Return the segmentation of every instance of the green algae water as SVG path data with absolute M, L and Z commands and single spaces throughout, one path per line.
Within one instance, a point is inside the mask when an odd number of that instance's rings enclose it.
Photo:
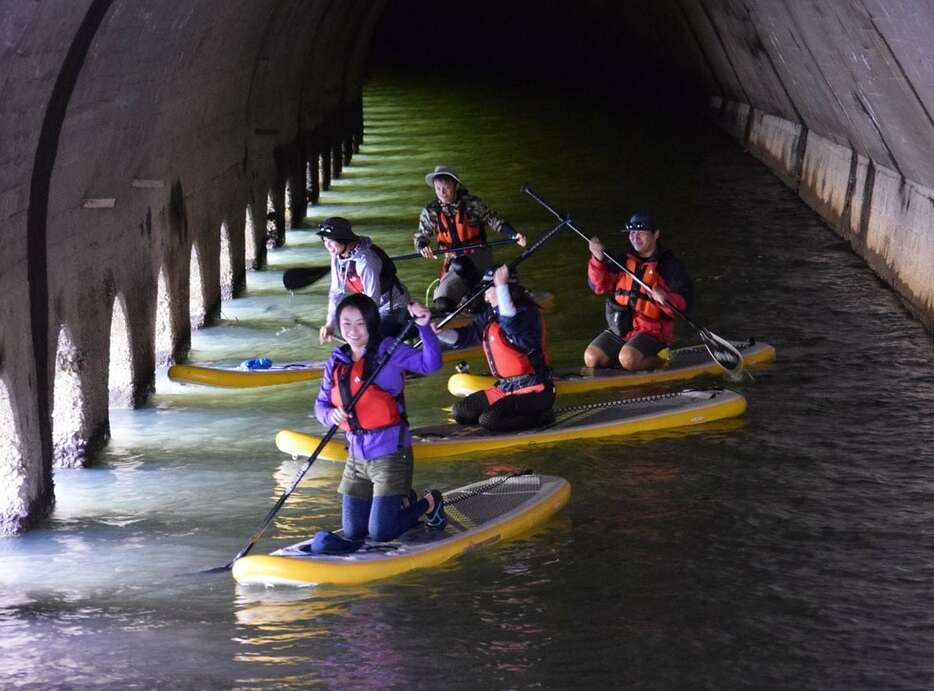
M 178 576 L 225 564 L 242 548 L 302 464 L 275 449 L 273 436 L 282 428 L 322 431 L 310 415 L 315 383 L 236 392 L 179 386 L 162 378 L 147 408 L 112 412 L 112 440 L 93 468 L 55 472 L 57 507 L 46 524 L 20 538 L 0 541 L 0 678 L 11 688 L 339 688 L 802 687 L 925 687 L 934 679 L 930 584 L 934 578 L 934 350 L 931 336 L 904 312 L 897 298 L 777 179 L 707 123 L 664 114 L 638 116 L 622 106 L 515 85 L 425 80 L 382 74 L 366 86 L 364 146 L 304 222 L 311 227 L 330 215 L 344 215 L 392 254 L 410 252 L 419 210 L 433 195 L 422 177 L 438 163 L 455 166 L 467 186 L 535 241 L 555 221 L 519 189 L 526 183 L 621 256 L 626 244 L 618 229 L 635 209 L 656 215 L 664 241 L 683 260 L 695 280 L 694 320 L 726 338 L 756 338 L 776 345 L 779 360 L 738 385 L 712 377 L 689 386 L 731 386 L 749 399 L 744 418 L 680 431 L 543 446 L 416 465 L 416 487 L 454 487 L 506 470 L 526 468 L 567 478 L 574 488 L 570 505 L 554 520 L 527 537 L 473 553 L 444 566 L 357 588 L 241 588 L 227 575 Z M 193 335 L 192 362 L 234 363 L 261 355 L 277 360 L 324 359 L 331 348 L 317 345 L 317 329 L 325 315 L 327 281 L 290 296 L 280 288 L 283 267 L 326 263 L 327 256 L 312 230 L 295 229 L 262 272 L 249 273 L 246 294 L 224 304 L 220 322 Z M 564 231 L 519 269 L 525 284 L 556 295 L 548 320 L 550 354 L 556 367 L 578 365 L 584 347 L 603 327 L 603 304 L 586 286 L 587 245 Z M 339 524 L 338 463 L 315 463 L 253 552 L 266 552 Z M 443 422 L 453 400 L 445 389 L 450 364 L 442 374 L 410 382 L 406 394 L 412 425 Z M 398 264 L 401 278 L 418 297 L 437 275 L 437 262 L 416 260 Z M 666 389 L 561 398 L 563 405 Z M 678 324 L 679 343 L 697 342 L 689 327 Z M 519 252 L 509 248 L 496 253 L 505 262 Z

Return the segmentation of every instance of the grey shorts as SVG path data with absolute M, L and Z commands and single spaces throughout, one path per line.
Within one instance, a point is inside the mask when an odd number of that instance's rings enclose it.
M 664 348 L 665 344 L 646 332 L 639 332 L 626 341 L 608 329 L 599 334 L 589 345 L 598 348 L 614 361 L 618 359 L 620 351 L 624 345 L 632 347 L 639 351 L 645 357 L 650 357 L 655 355 Z
M 434 292 L 432 299 L 443 297 L 452 300 L 455 304 L 465 297 L 471 286 L 453 271 L 448 271 L 441 280 Z M 478 275 L 482 277 L 484 273 L 493 263 L 493 255 L 489 247 L 467 255 L 475 265 Z
M 375 496 L 405 496 L 412 487 L 413 471 L 413 456 L 411 447 L 371 460 L 365 460 L 348 457 L 338 489 L 339 493 L 367 500 Z

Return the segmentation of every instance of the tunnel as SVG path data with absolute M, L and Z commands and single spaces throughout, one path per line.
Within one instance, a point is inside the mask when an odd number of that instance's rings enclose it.
M 420 631 L 462 677 L 443 681 L 463 688 L 662 686 L 761 687 L 929 686 L 930 478 L 931 333 L 934 329 L 934 51 L 934 4 L 880 0 L 605 0 L 439 3 L 417 0 L 202 0 L 167 4 L 138 0 L 8 0 L 0 13 L 0 295 L 0 560 L 0 615 L 16 633 L 0 672 L 26 687 L 31 674 L 62 664 L 71 677 L 48 671 L 38 686 L 130 688 L 138 664 L 141 688 L 265 688 L 257 667 L 309 662 L 278 647 L 290 639 L 334 647 L 311 686 L 386 687 L 441 685 L 433 658 L 412 656 L 394 630 Z M 438 584 L 459 579 L 452 567 L 391 590 L 346 590 L 317 603 L 305 595 L 228 592 L 170 576 L 120 583 L 125 563 L 149 552 L 192 566 L 190 552 L 234 549 L 295 471 L 294 459 L 279 461 L 261 417 L 280 422 L 309 400 L 160 393 L 167 367 L 185 361 L 219 321 L 232 331 L 239 298 L 286 300 L 276 271 L 321 216 L 342 210 L 340 196 L 374 195 L 397 212 L 427 195 L 421 175 L 366 177 L 368 171 L 431 155 L 452 106 L 431 108 L 448 90 L 478 98 L 462 106 L 486 140 L 467 129 L 463 149 L 514 147 L 475 177 L 507 180 L 512 194 L 542 171 L 520 157 L 525 144 L 556 147 L 529 159 L 554 161 L 551 194 L 593 221 L 586 199 L 610 199 L 626 183 L 656 202 L 650 188 L 709 177 L 719 189 L 669 190 L 671 226 L 709 222 L 677 245 L 724 268 L 700 268 L 702 318 L 771 312 L 784 332 L 779 366 L 748 386 L 750 422 L 616 446 L 595 441 L 636 466 L 572 465 L 569 453 L 545 449 L 540 457 L 577 476 L 569 519 L 509 552 L 510 564 L 474 562 L 463 579 L 478 587 L 436 618 Z M 84 652 L 67 642 L 84 620 L 118 622 Z M 217 407 L 199 428 L 168 429 L 159 419 L 199 408 Z M 419 424 L 451 402 L 415 389 L 412 408 Z M 559 329 L 600 318 L 559 300 L 567 315 L 550 342 L 568 360 Z M 807 330 L 837 320 L 868 326 L 865 340 Z M 155 452 L 126 451 L 113 431 L 117 417 Z M 4 587 L 59 577 L 66 584 L 49 596 Z M 221 655 L 249 669 L 235 679 L 201 665 Z M 744 561 L 726 553 L 769 534 L 782 536 Z M 510 102 L 510 129 L 485 111 L 484 97 Z M 426 137 L 402 147 L 386 133 L 390 120 Z M 317 465 L 308 484 L 333 493 L 336 471 Z M 569 147 L 551 130 L 555 114 L 580 136 Z M 735 228 L 750 217 L 741 239 L 721 239 L 720 216 Z M 563 301 L 584 279 L 553 275 Z M 222 423 L 256 432 L 255 440 L 215 433 Z M 306 679 L 273 676 L 267 686 L 303 689 Z M 760 303 L 758 271 L 782 298 Z M 896 619 L 877 640 L 873 607 Z M 295 502 L 314 517 L 334 518 L 308 497 Z M 453 465 L 429 471 L 464 482 L 469 472 Z M 816 433 L 805 425 L 829 411 L 840 415 Z M 650 443 L 678 458 L 650 464 Z M 56 518 L 61 486 L 68 484 L 66 517 Z M 533 218 L 497 189 L 510 214 Z M 824 492 L 814 489 L 813 468 L 826 469 Z M 802 287 L 788 266 L 820 279 Z M 524 462 L 508 454 L 483 472 Z M 895 506 L 865 518 L 882 495 Z M 870 467 L 849 468 L 861 453 L 874 455 Z M 847 369 L 847 392 L 827 385 Z M 79 668 L 92 657 L 110 676 Z M 821 646 L 838 642 L 829 668 Z M 343 617 L 330 631 L 308 624 Z M 707 165 L 697 150 L 730 160 Z M 153 478 L 139 491 L 129 475 Z M 693 451 L 721 470 L 698 467 Z M 303 326 L 269 326 L 265 336 Z M 654 126 L 632 130 L 633 115 Z M 566 631 L 586 632 L 565 647 Z M 853 503 L 827 508 L 834 496 Z M 677 589 L 695 583 L 698 597 Z
M 20 532 L 52 505 L 52 465 L 81 465 L 108 437 L 108 385 L 99 366 L 121 353 L 131 365 L 121 395 L 137 405 L 152 391 L 156 367 L 184 357 L 192 332 L 216 314 L 223 295 L 237 295 L 248 269 L 263 266 L 267 246 L 282 246 L 288 228 L 352 158 L 364 136 L 361 95 L 369 60 L 426 66 L 431 70 L 504 71 L 520 79 L 563 89 L 599 89 L 635 109 L 655 104 L 711 119 L 797 192 L 902 297 L 907 308 L 930 329 L 934 321 L 933 155 L 931 56 L 924 37 L 932 8 L 875 2 L 828 3 L 714 2 L 608 3 L 481 3 L 469 14 L 415 2 L 305 2 L 193 3 L 182 9 L 102 0 L 85 3 L 11 4 L 4 17 L 3 235 L 8 265 L 3 274 L 4 331 L 0 343 L 5 478 L 0 521 L 4 535 Z M 68 412 L 68 429 L 53 434 L 51 416 L 57 394 Z M 74 397 L 55 391 L 56 372 L 63 372 L 58 389 L 73 383 Z M 123 338 L 122 350 L 110 342 L 112 332 Z

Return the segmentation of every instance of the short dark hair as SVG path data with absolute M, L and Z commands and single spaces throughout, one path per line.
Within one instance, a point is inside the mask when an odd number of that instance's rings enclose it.
M 380 319 L 378 306 L 370 297 L 362 293 L 356 293 L 345 296 L 339 303 L 336 309 L 335 320 L 338 331 L 340 331 L 340 317 L 343 310 L 347 307 L 353 307 L 359 310 L 364 320 L 367 329 L 369 340 L 367 348 L 378 348 L 378 343 Z

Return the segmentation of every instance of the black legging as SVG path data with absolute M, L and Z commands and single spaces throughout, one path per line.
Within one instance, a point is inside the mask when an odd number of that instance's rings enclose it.
M 547 421 L 555 399 L 555 390 L 553 384 L 547 384 L 545 391 L 510 395 L 505 396 L 491 405 L 487 399 L 485 391 L 476 392 L 457 402 L 453 407 L 453 416 L 459 424 L 478 424 L 490 431 L 497 432 L 517 431 L 537 426 Z

